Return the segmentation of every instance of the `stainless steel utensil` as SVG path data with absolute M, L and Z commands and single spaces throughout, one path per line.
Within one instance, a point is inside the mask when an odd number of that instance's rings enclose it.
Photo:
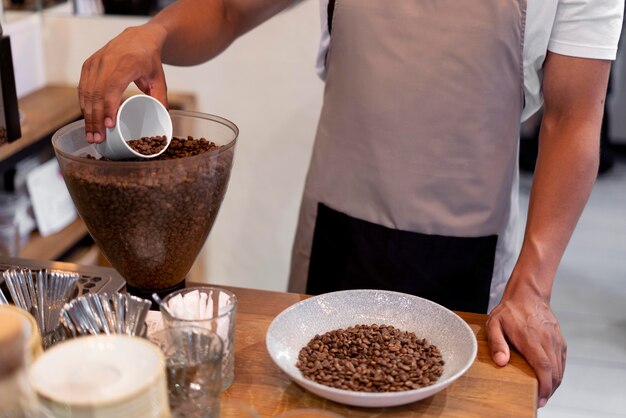
M 146 317 L 151 305 L 150 301 L 133 296 L 116 292 L 111 294 L 92 294 L 79 297 L 69 302 L 62 308 L 60 322 L 72 337 L 87 335 L 108 334 L 120 334 L 145 337 L 147 332 Z
M 79 277 L 79 273 L 44 269 L 36 271 L 28 269 L 8 269 L 3 272 L 3 276 L 15 305 L 31 313 L 36 320 L 43 340 L 43 345 L 46 349 L 63 338 L 59 331 L 59 315 L 64 304 L 71 298 L 76 287 L 76 283 Z

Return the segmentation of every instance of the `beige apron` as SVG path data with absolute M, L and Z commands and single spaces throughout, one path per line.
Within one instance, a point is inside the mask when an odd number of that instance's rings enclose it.
M 364 241 L 379 245 L 379 231 L 386 237 L 397 232 L 402 236 L 386 243 L 382 251 L 397 254 L 408 248 L 424 252 L 422 264 L 411 270 L 419 277 L 425 263 L 434 271 L 429 280 L 437 286 L 437 267 L 430 262 L 440 256 L 443 264 L 454 264 L 455 259 L 446 259 L 446 247 L 454 247 L 452 257 L 461 256 L 479 245 L 493 243 L 492 258 L 485 257 L 489 274 L 486 297 L 494 306 L 514 265 L 517 243 L 517 159 L 520 117 L 523 105 L 523 42 L 526 0 L 337 0 L 333 9 L 331 40 L 326 63 L 327 73 L 324 102 L 304 194 L 294 246 L 289 291 L 304 292 L 314 266 L 311 257 L 314 236 L 319 239 L 317 263 L 323 264 L 337 252 L 350 251 Z M 320 272 L 322 281 L 353 255 L 342 256 Z M 359 229 L 364 224 L 366 232 L 335 240 L 332 231 Z M 327 226 L 315 225 L 319 209 L 329 210 Z M 360 275 L 368 269 L 357 267 L 344 268 Z M 352 282 L 337 288 L 359 287 L 359 281 L 351 278 Z M 443 292 L 462 292 L 452 283 Z M 417 244 L 407 233 L 419 235 Z M 408 253 L 401 265 L 414 256 Z M 342 273 L 330 281 L 341 281 Z M 335 290 L 331 286 L 317 291 Z M 429 244 L 436 238 L 436 248 Z M 464 275 L 462 270 L 452 274 Z

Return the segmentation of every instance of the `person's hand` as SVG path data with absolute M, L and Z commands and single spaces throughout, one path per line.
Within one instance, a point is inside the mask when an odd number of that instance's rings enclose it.
M 80 106 L 85 118 L 85 128 L 87 143 L 102 143 L 105 138 L 105 129 L 114 127 L 117 112 L 123 92 L 133 80 L 141 91 L 156 98 L 167 107 L 167 88 L 161 61 L 161 50 L 165 37 L 165 30 L 157 24 L 149 23 L 141 26 L 128 28 L 87 59 L 83 65 L 78 89 Z
M 553 313 L 546 298 L 540 295 L 537 290 L 528 285 L 508 286 L 500 303 L 493 309 L 487 322 L 487 330 L 490 353 L 494 362 L 501 367 L 508 364 L 510 357 L 509 342 L 524 356 L 537 375 L 539 388 L 538 397 L 538 406 L 543 407 L 562 381 L 566 360 L 566 343 L 561 333 L 558 322 Z

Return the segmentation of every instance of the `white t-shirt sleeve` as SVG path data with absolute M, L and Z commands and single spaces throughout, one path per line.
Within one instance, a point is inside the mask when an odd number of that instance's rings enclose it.
M 564 55 L 586 58 L 614 60 L 616 56 L 618 42 L 621 31 L 624 8 L 624 0 L 559 0 L 555 19 L 548 48 L 552 52 Z

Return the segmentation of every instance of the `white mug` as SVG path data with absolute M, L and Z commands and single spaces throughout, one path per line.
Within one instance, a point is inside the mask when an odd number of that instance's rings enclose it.
M 170 144 L 173 133 L 172 121 L 166 108 L 157 100 L 150 96 L 141 94 L 129 97 L 120 106 L 117 113 L 116 124 L 112 129 L 106 129 L 106 141 L 95 145 L 97 151 L 103 156 L 109 159 L 114 160 L 133 158 L 153 158 L 164 152 Z M 166 145 L 157 154 L 144 155 L 132 149 L 126 142 L 130 140 L 155 136 L 166 136 Z

